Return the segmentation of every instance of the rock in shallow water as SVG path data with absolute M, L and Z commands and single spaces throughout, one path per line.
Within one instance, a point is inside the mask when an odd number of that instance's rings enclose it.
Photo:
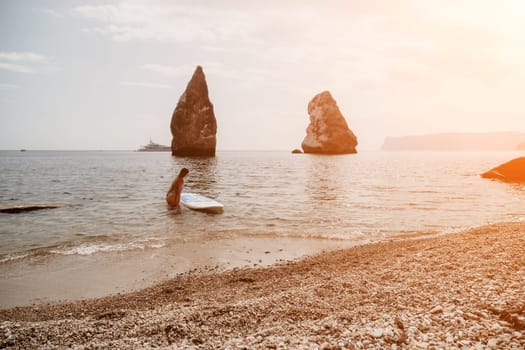
M 202 67 L 198 66 L 195 71 L 183 94 L 181 96 L 173 113 L 170 127 L 173 137 L 171 146 L 173 155 L 178 156 L 214 156 L 216 148 L 216 140 L 217 124 L 214 113 L 213 104 L 209 101 L 208 89 L 204 73 Z
M 345 119 L 339 109 L 336 102 L 328 91 L 324 91 L 313 98 L 308 105 L 308 112 L 310 116 L 310 123 L 307 129 L 307 134 L 301 145 L 305 153 L 332 154 L 340 154 L 357 153 L 356 147 L 357 145 L 357 138 L 349 128 Z
M 63 207 L 63 205 L 55 204 L 50 204 L 46 205 L 20 205 L 8 207 L 4 207 L 0 208 L 0 213 L 6 213 L 13 214 L 26 212 L 39 210 L 48 209 L 52 209 L 59 208 Z
M 493 179 L 508 182 L 525 182 L 525 157 L 520 157 L 503 164 L 486 172 L 481 175 L 484 178 Z

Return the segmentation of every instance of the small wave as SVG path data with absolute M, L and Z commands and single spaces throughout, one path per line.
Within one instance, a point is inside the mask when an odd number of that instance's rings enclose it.
M 308 238 L 324 240 L 343 241 L 353 241 L 357 243 L 368 243 L 372 239 L 371 234 L 367 233 L 358 230 L 351 232 L 332 232 L 312 234 L 294 234 L 286 235 L 286 237 L 295 238 L 299 237 L 300 238 Z
M 277 232 L 267 231 L 255 231 L 251 230 L 247 231 L 243 230 L 235 231 L 229 231 L 217 233 L 212 235 L 208 235 L 207 239 L 225 239 L 239 237 L 249 237 L 280 238 L 288 238 L 307 239 L 320 240 L 343 241 L 357 241 L 361 242 L 363 240 L 370 239 L 372 234 L 364 232 L 360 230 L 344 232 L 346 231 L 318 232 L 314 233 L 310 232 L 296 231 L 285 232 L 281 231 Z
M 107 244 L 103 243 L 90 243 L 82 244 L 78 246 L 68 248 L 56 249 L 50 250 L 50 253 L 56 254 L 67 255 L 91 255 L 96 253 L 107 252 L 128 251 L 133 250 L 156 249 L 164 247 L 165 243 L 161 241 L 155 240 L 138 240 L 126 243 Z
M 141 239 L 123 243 L 108 243 L 96 242 L 84 243 L 77 245 L 70 244 L 64 245 L 56 245 L 45 247 L 36 248 L 25 252 L 11 253 L 6 255 L 0 256 L 0 264 L 15 262 L 18 260 L 37 258 L 42 258 L 55 255 L 82 255 L 84 256 L 98 253 L 130 251 L 134 250 L 157 249 L 165 247 L 166 243 L 159 239 L 149 238 L 151 239 Z
M 525 219 L 525 213 L 511 212 L 509 213 L 508 213 L 504 216 L 511 218 L 511 219 L 515 219 L 519 221 L 524 221 Z
M 408 203 L 408 206 L 412 208 L 413 210 L 430 211 L 435 211 L 439 209 L 437 207 L 433 207 L 422 205 L 425 203 Z M 405 211 L 409 209 L 402 207 L 397 207 L 399 208 L 394 208 L 390 210 L 399 211 Z
M 0 264 L 11 262 L 18 260 L 23 259 L 29 256 L 28 252 L 23 254 L 10 254 L 0 258 Z
M 413 194 L 426 194 L 424 195 L 431 194 L 437 194 L 440 192 L 433 190 L 419 190 L 415 189 L 417 190 L 409 190 L 406 192 Z

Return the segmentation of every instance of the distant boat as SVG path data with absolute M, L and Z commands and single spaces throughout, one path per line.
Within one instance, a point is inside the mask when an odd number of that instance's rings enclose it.
M 137 151 L 141 152 L 162 152 L 171 151 L 171 147 L 158 144 L 154 142 L 150 139 L 150 140 L 149 144 L 144 146 Z
M 26 152 L 26 149 L 20 149 L 21 152 Z

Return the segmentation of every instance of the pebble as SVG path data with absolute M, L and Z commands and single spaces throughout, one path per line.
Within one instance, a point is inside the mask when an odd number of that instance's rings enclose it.
M 487 345 L 488 347 L 492 349 L 496 349 L 497 348 L 498 340 L 494 338 L 492 338 L 488 340 Z
M 502 334 L 504 335 L 500 335 L 499 340 L 500 342 L 505 343 L 509 343 L 511 341 L 512 337 L 512 335 L 510 334 Z
M 436 314 L 443 313 L 443 307 L 441 306 L 437 306 L 433 308 L 430 312 L 432 314 Z
M 379 328 L 368 329 L 368 334 L 375 338 L 381 338 L 383 335 L 383 329 Z

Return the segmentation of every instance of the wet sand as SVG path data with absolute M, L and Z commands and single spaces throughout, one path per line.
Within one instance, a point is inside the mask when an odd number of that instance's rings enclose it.
M 458 348 L 481 349 L 525 349 L 525 223 L 503 223 L 439 237 L 377 243 L 323 253 L 297 261 L 265 267 L 240 268 L 223 272 L 197 271 L 183 274 L 152 287 L 131 293 L 91 300 L 0 310 L 0 347 L 25 348 L 131 348 L 212 349 L 221 348 L 244 349 L 451 349 Z
M 0 264 L 0 309 L 17 306 L 23 306 L 38 303 L 86 299 L 139 290 L 192 270 L 218 272 L 239 267 L 258 267 L 271 265 L 280 262 L 293 260 L 325 250 L 330 250 L 352 246 L 353 242 L 338 240 L 291 238 L 259 237 L 254 236 L 225 239 L 212 239 L 205 241 L 180 243 L 160 248 L 118 252 L 106 252 L 89 255 L 46 255 Z

